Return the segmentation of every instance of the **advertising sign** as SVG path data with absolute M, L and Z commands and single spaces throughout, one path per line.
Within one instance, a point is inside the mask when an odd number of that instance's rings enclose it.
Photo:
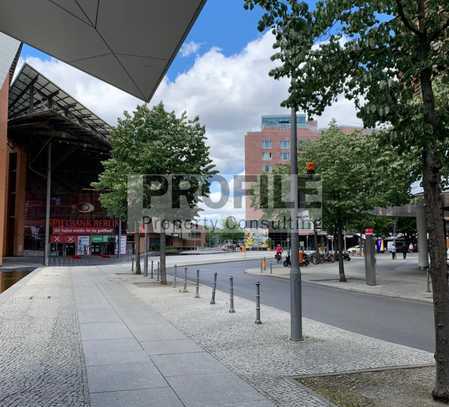
M 90 240 L 89 236 L 78 236 L 77 253 L 79 255 L 88 255 L 89 253 Z

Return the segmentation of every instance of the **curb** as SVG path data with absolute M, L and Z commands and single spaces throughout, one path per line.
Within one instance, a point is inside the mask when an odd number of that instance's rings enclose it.
M 317 285 L 317 286 L 340 290 L 347 291 L 361 295 L 368 295 L 372 296 L 388 298 L 409 302 L 414 302 L 433 306 L 433 302 L 432 298 L 427 299 L 429 300 L 408 297 L 395 295 L 382 294 L 376 293 L 372 293 L 351 288 L 345 288 L 339 287 L 332 285 L 325 284 L 315 281 L 310 281 L 303 278 L 302 281 L 303 284 Z M 284 276 L 267 273 L 257 273 L 249 272 L 246 270 L 243 272 L 248 275 L 257 276 L 263 276 L 285 280 L 290 280 L 289 276 Z

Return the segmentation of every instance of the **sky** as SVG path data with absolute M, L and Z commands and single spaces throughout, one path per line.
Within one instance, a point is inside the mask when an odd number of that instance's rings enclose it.
M 223 174 L 239 174 L 243 172 L 244 147 L 244 136 L 246 132 L 259 129 L 262 114 L 288 113 L 280 107 L 280 102 L 287 96 L 287 81 L 274 81 L 268 74 L 273 65 L 271 60 L 273 39 L 271 33 L 259 33 L 256 25 L 261 14 L 260 10 L 247 11 L 243 7 L 243 0 L 208 0 L 199 17 L 153 98 L 151 104 L 163 102 L 168 109 L 180 114 L 185 111 L 192 117 L 199 116 L 201 122 L 206 126 L 208 143 L 211 149 L 211 155 L 219 171 Z M 41 72 L 106 121 L 113 125 L 124 110 L 132 111 L 141 101 L 119 90 L 42 53 L 28 46 L 24 46 L 20 63 L 27 62 Z M 319 127 L 323 128 L 334 118 L 340 125 L 361 125 L 352 103 L 341 98 L 318 118 Z

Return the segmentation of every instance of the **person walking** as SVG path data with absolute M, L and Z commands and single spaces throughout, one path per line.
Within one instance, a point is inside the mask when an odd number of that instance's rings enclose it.
M 390 251 L 392 256 L 392 260 L 395 260 L 396 256 L 396 246 L 395 242 L 391 242 L 393 243 L 390 246 Z

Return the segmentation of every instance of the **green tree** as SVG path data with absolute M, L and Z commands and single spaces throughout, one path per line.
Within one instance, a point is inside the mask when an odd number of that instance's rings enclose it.
M 111 134 L 112 157 L 103 163 L 105 169 L 94 186 L 100 191 L 100 199 L 102 204 L 111 216 L 127 217 L 128 176 L 132 174 L 140 174 L 144 175 L 155 174 L 161 175 L 180 174 L 188 174 L 199 176 L 203 183 L 202 190 L 204 196 L 209 193 L 208 179 L 216 173 L 209 155 L 209 148 L 206 143 L 205 128 L 200 123 L 198 118 L 190 120 L 184 112 L 179 118 L 172 112 L 167 112 L 162 103 L 150 109 L 145 105 L 140 106 L 131 114 L 126 111 Z M 165 233 L 163 230 L 160 234 L 161 244 L 161 284 L 166 284 L 165 251 Z M 201 197 L 189 196 L 189 204 L 195 207 Z M 140 262 L 137 260 L 137 270 L 140 274 Z
M 240 226 L 236 219 L 230 215 L 223 221 L 223 225 L 221 229 L 219 229 L 218 233 L 220 238 L 220 242 L 229 242 L 236 243 L 244 240 L 244 230 Z
M 374 217 L 371 213 L 374 208 L 390 205 L 398 205 L 408 202 L 410 198 L 410 186 L 412 179 L 409 162 L 403 157 L 399 157 L 394 148 L 384 149 L 379 143 L 379 135 L 375 133 L 367 134 L 360 132 L 345 134 L 338 129 L 334 123 L 327 130 L 322 132 L 320 138 L 306 144 L 300 152 L 298 158 L 299 174 L 306 174 L 306 162 L 313 162 L 316 166 L 316 173 L 320 175 L 322 184 L 322 228 L 335 236 L 339 253 L 339 276 L 340 282 L 346 282 L 342 252 L 344 248 L 343 242 L 344 230 L 357 225 L 359 231 L 365 227 L 372 226 Z M 287 209 L 264 209 L 264 215 L 269 219 L 276 219 L 283 216 L 288 216 Z M 289 174 L 288 166 L 280 166 L 273 169 L 273 174 Z M 255 191 L 255 197 L 252 204 L 258 205 L 260 201 L 260 191 Z M 272 192 L 269 188 L 268 195 L 272 197 Z
M 276 53 L 272 57 L 280 62 L 271 73 L 275 78 L 291 77 L 290 94 L 284 105 L 300 108 L 312 115 L 318 115 L 341 94 L 354 101 L 366 127 L 385 125 L 392 127 L 390 142 L 404 150 L 416 149 L 421 158 L 421 163 L 427 226 L 430 238 L 430 272 L 433 288 L 435 330 L 436 334 L 436 383 L 432 393 L 434 399 L 449 403 L 449 291 L 444 230 L 442 216 L 443 204 L 441 194 L 441 167 L 446 154 L 449 114 L 447 103 L 439 104 L 436 100 L 436 81 L 447 82 L 449 71 L 447 47 L 449 35 L 449 2 L 433 0 L 379 0 L 375 1 L 319 0 L 312 11 L 306 2 L 297 0 L 245 0 L 245 7 L 262 6 L 265 11 L 259 23 L 259 30 L 271 29 L 275 36 Z

